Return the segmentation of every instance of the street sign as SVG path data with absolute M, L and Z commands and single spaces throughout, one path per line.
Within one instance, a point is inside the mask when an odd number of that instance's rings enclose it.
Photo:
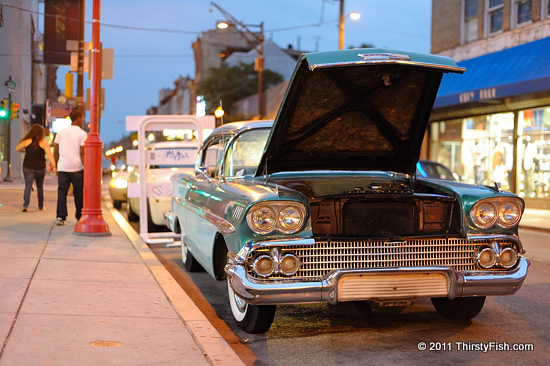
M 5 82 L 5 86 L 7 86 L 8 92 L 9 94 L 14 95 L 15 95 L 16 91 L 16 84 L 12 79 L 11 81 L 11 76 L 10 79 L 6 81 Z

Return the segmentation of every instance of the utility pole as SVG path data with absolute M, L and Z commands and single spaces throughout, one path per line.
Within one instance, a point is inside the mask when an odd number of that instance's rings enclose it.
M 260 24 L 260 32 L 258 38 L 258 57 L 256 60 L 255 67 L 258 74 L 258 118 L 261 119 L 265 117 L 265 104 L 263 92 L 263 79 L 264 65 L 263 48 L 264 42 L 263 25 L 263 21 Z
M 222 15 L 226 18 L 227 22 L 225 27 L 221 27 L 218 23 L 218 28 L 222 29 L 230 25 L 239 33 L 252 49 L 258 48 L 258 56 L 255 62 L 255 70 L 258 74 L 258 119 L 261 119 L 265 117 L 265 103 L 263 93 L 263 77 L 264 65 L 263 48 L 264 38 L 263 21 L 258 25 L 246 25 L 240 22 L 229 13 L 212 1 L 209 5 L 219 10 Z M 256 27 L 260 28 L 260 32 L 253 32 L 247 27 Z
M 344 49 L 345 30 L 345 26 L 344 5 L 344 0 L 338 0 L 340 1 L 339 14 L 339 48 L 340 50 Z
M 84 90 L 84 49 L 85 41 L 84 43 L 85 29 L 85 0 L 81 0 L 79 19 L 78 49 L 77 72 L 77 91 L 76 102 L 77 106 L 85 117 Z

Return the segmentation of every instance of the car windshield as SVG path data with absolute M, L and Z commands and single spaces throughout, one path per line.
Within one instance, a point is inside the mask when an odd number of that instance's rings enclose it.
M 449 169 L 442 165 L 437 163 L 429 162 L 419 162 L 417 165 L 417 175 L 427 178 L 431 178 L 447 180 L 456 180 Z
M 228 149 L 226 161 L 224 165 L 224 176 L 229 177 L 241 176 L 255 174 L 266 144 L 271 129 L 254 129 L 242 133 L 235 139 L 233 143 Z

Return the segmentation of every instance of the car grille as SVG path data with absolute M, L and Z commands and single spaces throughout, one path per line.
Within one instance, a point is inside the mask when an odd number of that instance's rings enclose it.
M 433 235 L 441 236 L 459 232 L 460 224 L 458 214 L 461 210 L 454 210 L 455 200 L 416 195 L 403 198 L 385 199 L 372 198 L 355 201 L 351 200 L 335 200 L 325 199 L 316 201 L 311 204 L 312 218 L 312 230 L 314 235 L 332 237 L 336 236 L 362 238 L 401 237 L 409 237 Z
M 417 239 L 393 242 L 381 241 L 334 240 L 317 240 L 313 246 L 299 246 L 291 245 L 279 247 L 283 252 L 287 251 L 292 252 L 299 257 L 302 262 L 302 266 L 292 278 L 299 278 L 317 280 L 325 277 L 336 270 L 349 269 L 379 269 L 403 267 L 449 267 L 459 271 L 478 271 L 483 270 L 475 265 L 475 255 L 477 247 L 487 245 L 496 241 L 501 245 L 513 246 L 513 243 L 504 239 L 498 240 L 471 240 L 455 238 L 441 239 Z M 252 258 L 268 252 L 271 247 L 259 247 L 252 251 L 248 258 L 248 263 L 252 263 Z M 257 278 L 263 280 L 281 278 L 273 276 L 266 278 Z M 249 269 L 249 276 L 256 277 L 254 273 Z
M 385 234 L 406 235 L 414 234 L 417 230 L 418 222 L 417 204 L 413 201 L 403 202 L 391 202 L 385 201 L 363 202 L 347 202 L 343 207 L 343 234 L 349 236 L 381 236 Z

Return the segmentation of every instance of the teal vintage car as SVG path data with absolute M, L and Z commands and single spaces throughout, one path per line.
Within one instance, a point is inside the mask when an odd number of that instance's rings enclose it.
M 419 298 L 430 298 L 436 310 L 444 316 L 457 319 L 470 319 L 480 313 L 487 295 L 511 295 L 519 289 L 526 276 L 529 263 L 518 235 L 518 227 L 524 208 L 523 199 L 496 186 L 476 186 L 454 181 L 418 177 L 415 172 L 429 116 L 443 73 L 465 71 L 448 58 L 382 49 L 353 49 L 341 51 L 301 55 L 275 121 L 253 121 L 227 124 L 216 129 L 200 149 L 194 173 L 174 175 L 171 209 L 167 214 L 168 227 L 181 235 L 182 260 L 189 271 L 204 269 L 214 278 L 227 281 L 231 311 L 238 325 L 249 333 L 266 332 L 272 324 L 277 305 L 318 302 L 332 304 L 349 301 L 369 301 L 384 305 L 406 305 Z

